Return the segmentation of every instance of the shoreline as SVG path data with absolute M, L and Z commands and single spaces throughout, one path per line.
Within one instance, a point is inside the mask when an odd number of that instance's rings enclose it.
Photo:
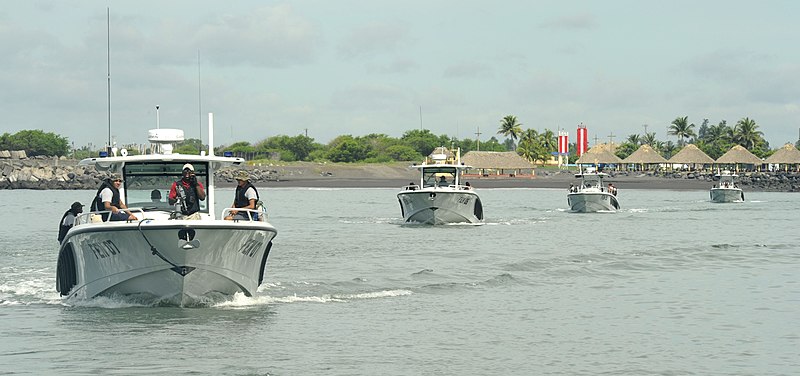
M 257 164 L 217 170 L 213 181 L 217 187 L 232 188 L 236 186 L 234 175 L 238 170 L 245 169 L 251 177 L 251 182 L 258 188 L 284 187 L 311 188 L 395 188 L 399 190 L 411 182 L 419 183 L 418 171 L 409 168 L 409 163 L 400 162 L 381 164 L 346 164 L 303 162 L 294 162 L 283 164 Z M 96 170 L 92 167 L 77 165 L 78 161 L 68 160 L 35 158 L 23 160 L 0 160 L 0 189 L 67 190 L 96 189 L 108 173 Z M 605 181 L 622 189 L 710 190 L 716 182 L 713 172 L 691 172 L 609 171 Z M 462 182 L 468 182 L 477 189 L 506 188 L 532 188 L 567 189 L 569 185 L 580 183 L 573 170 L 535 169 L 535 175 L 492 175 L 488 176 L 472 175 L 463 176 Z M 760 192 L 800 192 L 800 172 L 741 172 L 738 183 L 745 191 Z

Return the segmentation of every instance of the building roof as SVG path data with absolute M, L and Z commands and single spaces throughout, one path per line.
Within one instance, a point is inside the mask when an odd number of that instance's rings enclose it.
M 599 144 L 586 151 L 576 162 L 578 164 L 596 164 L 600 163 L 607 164 L 619 164 L 623 161 L 613 153 L 610 146 L 606 144 Z
M 622 161 L 625 163 L 648 164 L 654 164 L 665 163 L 668 161 L 656 151 L 649 145 L 643 144 L 633 153 Z
M 734 145 L 729 151 L 724 154 L 718 159 L 716 161 L 717 164 L 747 164 L 760 165 L 764 163 L 762 160 L 740 145 Z
M 714 164 L 714 159 L 709 156 L 701 150 L 694 144 L 688 144 L 670 159 L 669 159 L 668 163 L 691 164 Z
M 779 149 L 772 155 L 765 160 L 765 163 L 776 164 L 800 164 L 800 152 L 792 143 L 788 143 Z
M 477 169 L 533 169 L 534 165 L 514 152 L 473 151 L 470 151 L 463 155 L 461 159 L 463 163 Z

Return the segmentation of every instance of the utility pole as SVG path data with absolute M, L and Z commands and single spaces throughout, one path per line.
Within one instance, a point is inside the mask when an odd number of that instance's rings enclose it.
M 644 134 L 646 137 L 647 133 L 647 130 L 648 124 L 644 124 L 642 125 L 644 128 Z
M 596 147 L 598 144 L 598 137 L 596 133 L 594 137 L 594 143 Z
M 476 137 L 477 147 L 477 151 L 480 151 L 480 146 L 479 148 L 480 142 L 480 135 L 482 134 L 479 127 L 477 127 L 477 132 L 475 133 Z

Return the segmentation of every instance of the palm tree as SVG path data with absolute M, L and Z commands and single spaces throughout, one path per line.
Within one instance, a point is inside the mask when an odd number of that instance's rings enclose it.
M 518 123 L 516 117 L 512 115 L 508 115 L 501 120 L 501 124 L 498 132 L 496 132 L 512 139 L 512 145 L 518 138 L 518 137 L 522 132 L 521 123 Z M 514 143 L 514 150 L 516 150 L 516 146 Z
M 641 141 L 641 136 L 638 134 L 632 134 L 628 136 L 626 142 L 635 145 L 640 145 Z
M 538 140 L 540 136 L 537 130 L 533 129 L 528 129 L 521 133 L 519 137 L 520 141 L 520 145 L 523 142 L 530 142 Z
M 655 147 L 655 145 L 658 141 L 655 136 L 655 132 L 648 132 L 650 133 L 645 133 L 644 137 L 641 139 L 641 143 L 644 144 L 651 145 L 649 146 Z
M 688 116 L 683 117 L 678 117 L 672 121 L 667 134 L 678 136 L 678 145 L 681 146 L 683 145 L 683 139 L 695 136 L 695 132 L 691 129 L 695 127 L 694 123 L 690 124 L 688 122 Z
M 759 131 L 755 120 L 745 117 L 738 121 L 734 127 L 733 141 L 751 151 L 756 146 L 763 136 L 763 132 Z
M 553 152 L 557 151 L 558 146 L 557 145 L 557 138 L 553 131 L 549 129 L 545 129 L 540 135 L 540 140 L 543 146 L 547 152 Z
M 672 157 L 678 148 L 672 141 L 668 141 L 662 145 L 661 151 L 664 155 L 665 158 L 668 159 Z

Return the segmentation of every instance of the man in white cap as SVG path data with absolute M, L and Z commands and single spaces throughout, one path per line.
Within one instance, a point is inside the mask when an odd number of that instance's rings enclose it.
M 195 170 L 192 164 L 186 163 L 182 169 L 182 178 L 172 184 L 168 197 L 168 204 L 173 205 L 180 202 L 180 207 L 181 213 L 186 217 L 183 219 L 201 219 L 199 214 L 200 208 L 199 201 L 204 201 L 206 197 L 206 193 L 201 182 L 198 182 L 195 175 Z

